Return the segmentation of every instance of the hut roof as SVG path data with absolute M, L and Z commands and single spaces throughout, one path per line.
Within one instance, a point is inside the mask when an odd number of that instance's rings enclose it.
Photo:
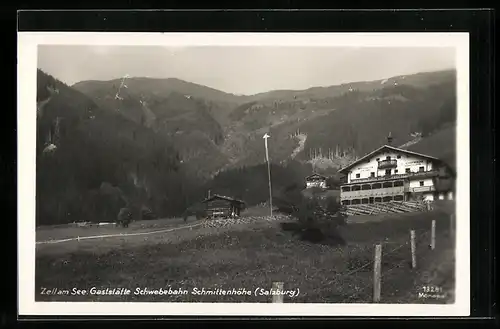
M 225 200 L 227 201 L 234 202 L 242 204 L 246 203 L 245 202 L 241 200 L 229 197 L 216 194 L 215 194 L 210 197 L 202 201 L 202 203 L 204 203 L 217 199 Z
M 306 177 L 306 180 L 309 179 L 317 177 L 318 178 L 326 179 L 327 177 L 317 173 L 314 173 Z

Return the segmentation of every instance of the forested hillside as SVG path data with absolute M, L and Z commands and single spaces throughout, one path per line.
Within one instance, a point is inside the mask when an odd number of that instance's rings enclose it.
M 85 220 L 91 221 L 114 220 L 119 208 L 127 204 L 139 213 L 141 208 L 145 207 L 163 215 L 181 213 L 189 201 L 191 181 L 180 162 L 178 153 L 168 139 L 119 115 L 101 109 L 89 98 L 41 71 L 38 71 L 38 104 L 44 106 L 38 117 L 37 146 L 37 224 L 51 224 Z
M 255 101 L 239 105 L 230 115 L 238 131 L 245 131 L 248 137 L 234 151 L 233 157 L 241 159 L 238 163 L 260 163 L 264 157 L 261 136 L 264 132 L 271 132 L 270 144 L 271 156 L 275 162 L 286 161 L 299 143 L 297 136 L 300 132 L 305 140 L 304 146 L 296 158 L 302 160 L 310 160 L 311 150 L 326 157 L 329 151 L 339 149 L 342 154 L 361 156 L 385 143 L 389 132 L 393 136 L 395 145 L 402 145 L 414 139 L 414 135 L 427 136 L 456 121 L 456 97 L 454 72 L 446 71 L 388 79 L 381 82 L 360 82 L 338 87 L 325 88 L 332 91 L 332 95 L 314 99 L 312 91 L 302 93 L 286 94 L 289 100 Z
M 267 164 L 260 164 L 262 165 L 247 166 L 225 171 L 218 174 L 202 188 L 206 191 L 210 190 L 213 193 L 232 196 L 244 200 L 249 205 L 254 205 L 259 203 L 266 202 L 269 198 Z M 278 197 L 283 190 L 287 188 L 293 188 L 299 190 L 305 189 L 305 177 L 310 174 L 312 169 L 310 165 L 301 163 L 296 161 L 292 161 L 285 165 L 272 164 L 271 168 L 271 172 L 273 188 L 273 195 Z
M 268 197 L 267 173 L 263 135 L 270 132 L 269 151 L 272 168 L 273 192 L 277 198 L 287 188 L 302 189 L 305 177 L 314 170 L 331 176 L 335 181 L 338 168 L 386 143 L 389 131 L 394 139 L 393 146 L 406 145 L 408 149 L 442 158 L 453 166 L 455 161 L 456 83 L 454 71 L 431 72 L 397 77 L 376 81 L 364 81 L 328 87 L 316 87 L 301 91 L 273 91 L 251 96 L 237 96 L 176 79 L 131 78 L 108 81 L 83 81 L 71 87 L 38 70 L 37 117 L 37 221 L 40 225 L 84 220 L 93 221 L 113 221 L 120 206 L 128 204 L 140 215 L 141 209 L 149 208 L 159 216 L 179 216 L 190 206 L 199 202 L 206 196 L 207 190 L 243 199 L 250 205 L 266 201 Z
M 451 124 L 423 139 L 417 143 L 408 147 L 408 150 L 433 156 L 445 161 L 449 165 L 456 170 L 456 134 L 457 132 L 455 124 Z
M 75 84 L 74 88 L 78 89 L 94 100 L 99 107 L 109 112 L 113 112 L 152 130 L 157 134 L 170 138 L 174 142 L 179 153 L 180 160 L 192 167 L 193 172 L 206 178 L 210 177 L 217 170 L 227 163 L 227 157 L 219 150 L 219 146 L 224 142 L 224 131 L 220 122 L 223 122 L 224 112 L 232 106 L 222 100 L 226 94 L 204 87 L 174 79 L 155 79 L 135 78 L 125 80 L 122 86 L 122 80 L 102 81 L 88 81 Z M 189 94 L 180 93 L 190 91 L 222 102 L 218 103 Z M 227 94 L 227 98 L 231 100 L 231 95 Z M 222 120 L 217 122 L 216 117 Z

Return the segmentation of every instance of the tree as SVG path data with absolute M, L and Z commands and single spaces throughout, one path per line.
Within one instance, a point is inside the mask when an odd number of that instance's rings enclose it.
M 331 214 L 335 214 L 339 211 L 341 207 L 339 202 L 337 202 L 336 198 L 332 197 L 328 197 L 327 199 L 326 206 L 326 211 Z
M 340 185 L 341 185 L 340 180 L 337 176 L 328 176 L 326 180 L 326 184 L 328 189 L 339 189 Z
M 312 198 L 303 198 L 300 205 L 298 207 L 297 215 L 299 222 L 300 222 L 307 227 L 311 227 L 315 224 L 317 217 L 317 210 L 319 206 L 319 201 L 314 197 Z

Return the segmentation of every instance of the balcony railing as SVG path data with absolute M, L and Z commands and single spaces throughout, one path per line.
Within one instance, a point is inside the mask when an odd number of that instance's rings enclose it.
M 397 166 L 397 160 L 382 160 L 378 162 L 378 167 L 379 169 L 383 169 L 396 168 Z
M 400 186 L 396 187 L 383 188 L 370 190 L 364 190 L 341 192 L 341 200 L 345 200 L 361 198 L 376 197 L 391 196 L 396 195 L 400 195 L 408 191 L 404 186 Z
M 409 192 L 417 193 L 420 192 L 430 192 L 435 191 L 435 187 L 433 186 L 421 186 L 417 187 L 413 187 L 409 188 Z
M 355 178 L 351 179 L 351 183 L 349 184 L 354 184 L 366 182 L 376 182 L 380 181 L 393 180 L 409 178 L 418 178 L 431 177 L 438 176 L 439 172 L 434 170 L 429 171 L 419 172 L 415 172 L 393 175 L 388 175 L 376 177 L 360 178 Z M 348 183 L 343 183 L 346 184 Z

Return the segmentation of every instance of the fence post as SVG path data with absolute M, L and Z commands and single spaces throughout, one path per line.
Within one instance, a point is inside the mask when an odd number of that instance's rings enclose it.
M 375 246 L 374 265 L 373 289 L 373 302 L 378 303 L 376 302 L 380 302 L 381 290 L 381 268 L 382 248 L 382 244 L 378 244 Z
M 411 254 L 412 268 L 416 268 L 416 250 L 415 235 L 415 231 L 413 230 L 410 231 L 411 245 Z
M 78 235 L 77 239 L 78 243 L 80 241 L 80 237 Z
M 273 282 L 272 286 L 272 290 L 277 292 L 277 294 L 276 295 L 272 295 L 272 303 L 283 303 L 283 294 L 281 294 L 279 293 L 283 291 L 283 282 Z
M 436 231 L 436 221 L 434 220 L 432 220 L 431 233 L 431 250 L 433 250 L 435 249 Z

